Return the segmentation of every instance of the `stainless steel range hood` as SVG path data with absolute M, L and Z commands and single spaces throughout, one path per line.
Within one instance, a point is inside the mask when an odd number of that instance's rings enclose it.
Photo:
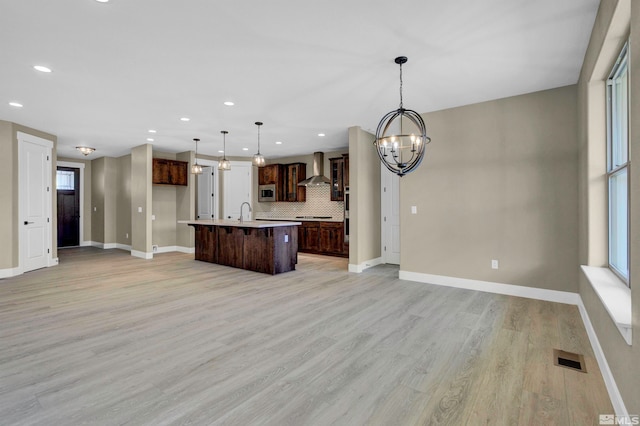
M 298 186 L 311 186 L 326 185 L 330 184 L 330 180 L 323 175 L 324 167 L 324 154 L 321 152 L 314 152 L 313 165 L 313 175 L 310 177 L 298 183 Z

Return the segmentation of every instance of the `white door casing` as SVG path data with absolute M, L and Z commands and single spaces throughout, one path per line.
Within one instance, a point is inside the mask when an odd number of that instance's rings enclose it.
M 381 241 L 382 245 L 381 250 L 384 263 L 395 264 L 400 264 L 400 210 L 399 189 L 400 177 L 387 169 L 381 165 L 381 204 L 382 208 L 381 215 L 382 222 L 381 223 Z
M 211 214 L 214 219 L 218 219 L 220 216 L 219 208 L 220 192 L 220 184 L 218 166 L 218 162 L 214 160 L 198 159 L 198 163 L 203 166 L 203 175 L 205 168 L 210 167 L 212 174 L 211 182 L 212 188 L 212 209 Z M 197 179 L 196 214 L 196 220 L 200 210 L 199 202 L 200 202 L 200 175 Z
M 21 273 L 49 266 L 54 264 L 52 256 L 52 199 L 53 191 L 51 161 L 53 142 L 18 131 L 19 159 L 19 242 L 19 268 Z
M 197 198 L 198 202 L 197 209 L 197 214 L 196 218 L 205 220 L 207 219 L 215 219 L 214 208 L 214 201 L 216 192 L 214 167 L 207 166 L 203 168 L 202 174 L 197 175 L 197 187 L 198 191 Z
M 243 202 L 251 202 L 252 184 L 252 171 L 253 167 L 251 162 L 231 161 L 231 170 L 224 171 L 223 184 L 224 191 L 223 219 L 238 219 L 240 216 L 240 209 Z M 245 207 L 243 211 L 244 215 L 243 220 L 251 220 L 251 212 Z

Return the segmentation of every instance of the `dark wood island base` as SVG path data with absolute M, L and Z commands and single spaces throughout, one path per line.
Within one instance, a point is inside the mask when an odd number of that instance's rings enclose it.
M 294 270 L 297 262 L 298 242 L 298 226 L 300 222 L 240 222 L 224 220 L 200 220 L 196 221 L 179 221 L 195 227 L 195 259 L 202 261 L 244 269 L 273 275 Z

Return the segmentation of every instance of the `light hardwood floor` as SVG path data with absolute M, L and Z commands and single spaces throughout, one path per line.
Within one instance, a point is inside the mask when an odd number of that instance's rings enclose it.
M 173 253 L 156 255 L 153 260 L 136 259 L 124 251 L 83 248 L 60 250 L 60 265 L 0 281 L 0 425 L 142 424 L 289 425 L 417 425 L 426 424 L 469 425 L 598 425 L 598 414 L 614 413 L 576 306 L 566 305 L 397 280 L 397 267 L 382 265 L 356 275 L 346 272 L 346 260 L 301 254 L 297 271 L 271 276 L 194 261 L 192 255 Z M 585 354 L 588 374 L 553 366 L 553 348 Z

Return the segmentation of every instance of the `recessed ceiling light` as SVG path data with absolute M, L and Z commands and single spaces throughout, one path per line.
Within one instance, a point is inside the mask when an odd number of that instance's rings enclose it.
M 218 150 L 218 153 L 224 153 L 224 150 Z
M 49 68 L 44 66 L 39 65 L 35 65 L 34 68 L 35 69 L 41 72 L 47 73 L 51 73 L 53 71 Z
M 150 129 L 147 131 L 150 133 L 156 133 L 156 130 Z
M 320 137 L 324 137 L 326 135 L 323 133 L 318 133 L 319 138 Z
M 23 107 L 23 105 L 17 102 L 9 102 L 9 105 L 14 107 L 21 108 Z
M 108 0 L 96 0 L 96 1 L 102 3 L 106 3 L 110 1 Z
M 245 148 L 247 147 L 241 149 L 244 151 L 248 151 L 249 149 L 250 148 Z
M 190 121 L 190 118 L 185 117 L 181 117 L 183 118 L 180 118 L 180 120 L 186 122 Z
M 147 138 L 147 141 L 152 142 L 155 140 L 152 138 Z
M 280 141 L 276 141 L 275 144 L 281 145 L 283 143 Z
M 234 102 L 230 101 L 226 101 L 225 100 L 224 105 L 229 106 L 233 106 L 235 105 Z

